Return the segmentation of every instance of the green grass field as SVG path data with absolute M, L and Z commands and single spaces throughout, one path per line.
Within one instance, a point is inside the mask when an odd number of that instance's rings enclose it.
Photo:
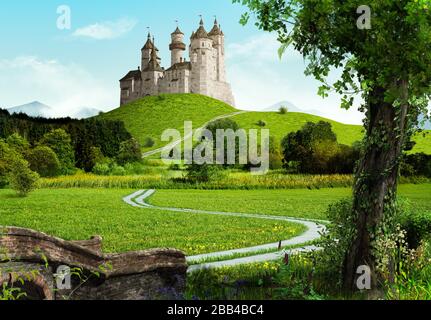
M 135 208 L 123 203 L 122 198 L 135 190 L 98 189 L 66 189 L 46 190 L 42 189 L 32 193 L 26 198 L 17 198 L 11 190 L 0 190 L 0 225 L 30 228 L 69 240 L 84 240 L 93 235 L 100 235 L 104 238 L 104 252 L 121 252 L 161 247 L 169 247 L 182 249 L 189 255 L 233 249 L 263 244 L 288 239 L 303 232 L 305 227 L 296 224 L 258 219 L 250 219 L 193 214 Z
M 328 205 L 351 195 L 351 188 L 329 188 L 327 189 L 314 190 L 302 189 L 272 190 L 247 190 L 249 191 L 238 190 L 165 190 L 158 192 L 148 200 L 153 205 L 209 210 L 228 211 L 243 213 L 253 213 L 279 215 L 294 217 L 314 219 L 327 219 L 325 212 Z M 411 205 L 414 210 L 420 210 L 431 211 L 431 184 L 425 184 L 415 185 L 409 184 L 407 185 L 401 185 L 399 189 L 399 195 L 404 198 L 409 200 Z
M 144 148 L 145 151 L 164 146 L 166 143 L 160 141 L 162 132 L 167 129 L 178 129 L 183 135 L 184 121 L 192 121 L 195 130 L 210 120 L 218 116 L 233 113 L 239 111 L 232 107 L 218 100 L 213 99 L 209 97 L 195 94 L 165 94 L 160 96 L 148 97 L 141 99 L 99 116 L 100 118 L 110 120 L 122 120 L 125 124 L 128 131 L 143 144 L 149 136 L 155 141 L 155 145 L 150 148 Z
M 94 235 L 101 235 L 104 239 L 104 248 L 106 252 L 120 252 L 158 247 L 172 247 L 182 249 L 189 255 L 252 246 L 287 239 L 304 231 L 302 226 L 283 222 L 185 213 L 175 213 L 167 211 L 131 207 L 123 202 L 122 198 L 136 190 L 119 189 L 41 189 L 30 194 L 28 198 L 17 198 L 11 190 L 0 190 L 0 225 L 10 225 L 35 229 L 56 236 L 69 240 L 82 240 Z M 165 206 L 211 210 L 266 214 L 318 219 L 326 219 L 325 212 L 328 205 L 350 195 L 350 188 L 312 190 L 304 189 L 278 190 L 160 190 L 150 199 L 150 203 Z M 401 185 L 399 194 L 404 198 L 409 199 L 413 210 L 431 211 L 431 184 Z

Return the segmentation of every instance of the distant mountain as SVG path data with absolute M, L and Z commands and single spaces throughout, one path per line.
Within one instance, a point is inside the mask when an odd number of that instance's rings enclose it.
M 16 113 L 24 113 L 28 115 L 28 116 L 37 117 L 45 117 L 52 112 L 52 108 L 38 101 L 33 101 L 33 102 L 26 104 L 9 108 L 7 109 L 11 114 Z
M 327 115 L 318 110 L 312 109 L 302 109 L 298 107 L 292 103 L 288 101 L 282 101 L 267 108 L 262 111 L 275 111 L 273 112 L 280 111 L 278 110 L 282 107 L 286 107 L 287 108 L 289 112 L 297 112 L 309 114 L 318 116 L 327 117 L 329 117 Z
M 91 118 L 89 117 L 97 116 L 101 111 L 101 110 L 94 108 L 86 107 L 82 107 L 84 108 L 79 109 L 79 111 L 74 113 L 73 117 L 77 118 L 78 119 Z
M 92 117 L 98 115 L 101 111 L 95 108 L 85 107 L 80 108 L 76 111 L 72 112 L 61 113 L 58 109 L 48 106 L 38 101 L 35 101 L 30 103 L 14 107 L 8 108 L 9 113 L 24 113 L 32 117 L 42 117 L 46 118 L 55 117 L 69 117 L 73 118 L 82 119 Z

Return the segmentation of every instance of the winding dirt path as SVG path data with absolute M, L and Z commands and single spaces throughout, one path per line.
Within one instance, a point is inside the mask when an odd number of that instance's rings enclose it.
M 169 151 L 173 149 L 180 144 L 191 137 L 192 137 L 195 132 L 203 130 L 207 125 L 218 120 L 230 118 L 241 114 L 249 112 L 247 111 L 240 111 L 233 113 L 219 116 L 207 122 L 202 126 L 201 127 L 196 129 L 193 133 L 189 134 L 188 134 L 180 140 L 177 140 L 172 142 L 167 145 L 157 149 L 146 152 L 142 154 L 142 158 L 147 158 L 156 154 L 162 153 L 164 151 Z
M 307 229 L 304 233 L 296 237 L 280 242 L 282 247 L 295 246 L 299 247 L 282 251 L 262 254 L 258 254 L 236 259 L 229 259 L 229 256 L 236 254 L 244 254 L 253 253 L 266 250 L 277 250 L 280 246 L 279 242 L 250 247 L 191 256 L 187 257 L 187 262 L 197 262 L 209 259 L 223 259 L 224 256 L 227 260 L 192 265 L 187 272 L 192 272 L 198 270 L 208 268 L 214 268 L 259 262 L 278 260 L 285 254 L 291 254 L 319 250 L 319 248 L 313 245 L 305 245 L 301 248 L 300 245 L 319 239 L 321 235 L 326 229 L 324 225 L 325 221 L 313 221 L 304 219 L 281 216 L 227 212 L 212 211 L 155 206 L 147 203 L 146 200 L 156 192 L 155 190 L 141 190 L 123 198 L 123 201 L 132 206 L 136 207 L 176 212 L 197 214 L 216 215 L 269 220 L 276 220 L 297 223 L 305 226 Z

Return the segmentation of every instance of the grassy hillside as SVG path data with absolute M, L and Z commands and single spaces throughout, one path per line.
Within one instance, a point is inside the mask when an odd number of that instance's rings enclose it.
M 164 146 L 160 139 L 162 132 L 169 128 L 179 129 L 182 133 L 184 121 L 192 121 L 195 130 L 210 120 L 222 115 L 232 114 L 238 110 L 222 102 L 203 95 L 191 94 L 163 94 L 163 95 L 144 98 L 107 113 L 98 117 L 110 120 L 123 120 L 127 129 L 144 145 L 147 138 L 152 138 L 156 144 L 150 148 L 143 148 L 144 152 Z M 331 123 L 340 143 L 350 145 L 354 142 L 363 139 L 363 130 L 362 126 L 344 124 L 317 116 L 301 113 L 288 113 L 283 115 L 276 112 L 247 112 L 232 117 L 243 129 L 257 129 L 261 128 L 256 124 L 261 120 L 266 122 L 265 128 L 270 129 L 271 134 L 279 141 L 290 132 L 299 130 L 307 122 L 327 121 Z M 419 134 L 416 138 L 417 144 L 413 152 L 423 152 L 431 154 L 431 134 L 424 136 Z
M 244 129 L 258 129 L 260 128 L 257 123 L 261 120 L 265 122 L 266 126 L 263 128 L 270 129 L 270 134 L 276 138 L 279 141 L 290 132 L 300 130 L 306 122 L 311 122 L 326 121 L 332 124 L 333 129 L 337 136 L 339 143 L 350 145 L 356 141 L 362 140 L 363 136 L 363 126 L 344 124 L 317 116 L 307 114 L 290 112 L 292 113 L 282 114 L 275 112 L 248 112 L 250 113 L 240 114 L 235 116 L 231 119 L 234 120 Z M 413 152 L 424 152 L 431 155 L 431 130 L 425 135 L 421 134 L 416 137 L 415 140 L 417 144 L 413 150 Z
M 144 151 L 155 149 L 164 145 L 160 140 L 161 135 L 164 130 L 170 128 L 177 129 L 182 132 L 184 125 L 184 121 L 192 121 L 195 129 L 201 126 L 210 120 L 218 116 L 236 112 L 237 110 L 227 104 L 209 97 L 195 94 L 165 94 L 158 96 L 146 97 L 99 116 L 101 118 L 109 120 L 122 120 L 131 134 L 143 144 L 149 136 L 157 143 L 151 148 L 144 148 Z
M 361 140 L 363 135 L 361 126 L 348 125 L 340 123 L 317 116 L 301 113 L 295 113 L 293 112 L 285 114 L 281 114 L 276 112 L 248 112 L 250 113 L 241 114 L 231 118 L 238 123 L 242 129 L 258 129 L 260 128 L 257 123 L 261 120 L 266 123 L 265 129 L 270 129 L 270 135 L 275 137 L 279 141 L 290 132 L 296 131 L 300 129 L 308 122 L 313 122 L 326 121 L 332 124 L 333 129 L 337 136 L 338 140 L 340 143 L 349 145 L 358 140 Z

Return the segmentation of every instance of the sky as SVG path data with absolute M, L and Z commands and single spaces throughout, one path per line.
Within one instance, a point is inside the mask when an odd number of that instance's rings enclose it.
M 237 108 L 248 110 L 263 110 L 282 101 L 287 101 L 303 110 L 317 110 L 330 118 L 346 123 L 361 124 L 363 115 L 354 108 L 348 111 L 340 109 L 340 97 L 334 94 L 324 99 L 317 95 L 319 83 L 312 78 L 304 75 L 305 63 L 300 55 L 292 50 L 287 51 L 280 61 L 277 52 L 279 46 L 275 35 L 260 31 L 251 23 L 246 26 L 239 25 L 239 19 L 245 8 L 228 0 L 152 0 L 86 0 L 42 1 L 18 0 L 0 2 L 0 107 L 11 107 L 35 101 L 39 101 L 55 108 L 59 116 L 74 112 L 77 108 L 88 107 L 108 111 L 119 106 L 119 81 L 129 70 L 136 69 L 140 63 L 140 50 L 147 38 L 148 27 L 154 36 L 164 67 L 169 67 L 170 60 L 169 41 L 178 21 L 180 29 L 185 33 L 187 42 L 193 30 L 197 30 L 201 14 L 205 22 L 207 31 L 211 30 L 215 15 L 225 34 L 226 56 L 228 79 L 232 86 Z M 58 28 L 58 20 L 63 12 L 61 5 L 69 7 L 71 20 L 70 28 Z

